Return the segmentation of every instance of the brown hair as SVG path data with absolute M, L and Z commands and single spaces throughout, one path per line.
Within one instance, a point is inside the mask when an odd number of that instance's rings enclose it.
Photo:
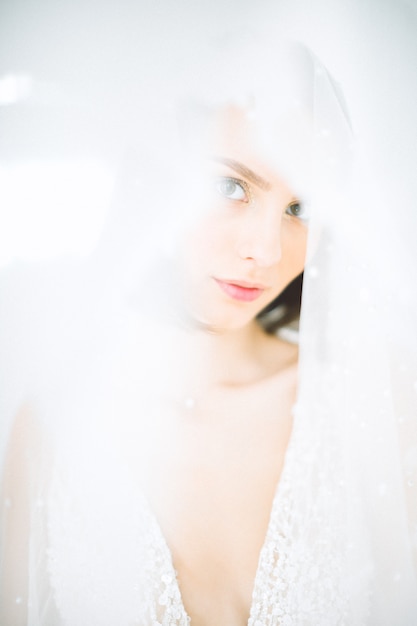
M 272 334 L 277 332 L 281 328 L 293 324 L 299 320 L 300 315 L 302 291 L 303 279 L 303 273 L 301 273 L 266 307 L 258 314 L 257 318 L 263 327 L 267 332 Z

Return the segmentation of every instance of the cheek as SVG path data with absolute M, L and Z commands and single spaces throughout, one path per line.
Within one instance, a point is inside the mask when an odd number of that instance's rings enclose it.
M 230 234 L 222 221 L 213 217 L 208 217 L 202 220 L 191 230 L 186 239 L 185 247 L 188 260 L 196 267 L 210 267 L 221 259 L 231 247 L 232 243 Z
M 291 223 L 288 227 L 283 229 L 282 240 L 282 266 L 286 274 L 293 278 L 299 274 L 304 268 L 307 245 L 307 236 L 308 234 L 307 227 L 301 224 L 292 225 Z

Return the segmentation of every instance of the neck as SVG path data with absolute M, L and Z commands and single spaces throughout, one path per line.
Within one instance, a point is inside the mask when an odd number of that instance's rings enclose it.
M 200 380 L 206 380 L 207 386 L 220 385 L 232 386 L 245 383 L 250 381 L 259 365 L 259 353 L 261 345 L 265 338 L 265 333 L 255 320 L 241 328 L 232 330 L 222 330 L 203 327 L 198 327 L 181 333 L 179 340 L 185 350 L 186 360 L 185 364 L 189 371 L 185 374 L 191 374 L 195 372 Z
M 194 325 L 183 325 L 160 323 L 160 321 L 146 319 L 145 325 L 143 321 L 137 326 L 136 341 L 131 342 L 131 348 L 136 354 L 138 381 L 145 374 L 150 386 L 157 388 L 163 393 L 164 388 L 170 395 L 187 396 L 204 395 L 214 389 L 245 385 L 260 377 L 261 371 L 264 345 L 270 340 L 255 320 L 244 327 L 233 330 L 221 331 Z
M 257 321 L 253 320 L 242 328 L 231 330 L 220 330 L 194 324 L 180 324 L 148 318 L 138 318 L 135 314 L 131 319 L 136 331 L 129 332 L 130 346 L 128 353 L 132 355 L 132 360 L 127 363 L 128 379 L 134 381 L 134 388 L 137 388 L 137 381 L 142 381 L 141 389 L 144 393 L 144 384 L 149 393 L 180 398 L 205 396 L 215 390 L 249 385 L 286 368 L 296 359 L 296 347 L 266 334 Z

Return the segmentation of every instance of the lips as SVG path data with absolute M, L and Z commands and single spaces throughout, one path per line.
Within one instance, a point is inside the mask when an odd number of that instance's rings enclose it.
M 215 278 L 214 279 L 218 285 L 227 295 L 236 300 L 244 302 L 250 302 L 255 300 L 261 296 L 266 288 L 265 286 L 244 281 L 226 280 L 222 280 Z

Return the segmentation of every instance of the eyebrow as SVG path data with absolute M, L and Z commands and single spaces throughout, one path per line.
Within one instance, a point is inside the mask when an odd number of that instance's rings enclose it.
M 266 180 L 260 176 L 243 164 L 233 159 L 215 156 L 210 157 L 212 160 L 223 164 L 233 169 L 245 178 L 260 188 L 265 191 L 269 191 L 271 188 L 271 184 Z

